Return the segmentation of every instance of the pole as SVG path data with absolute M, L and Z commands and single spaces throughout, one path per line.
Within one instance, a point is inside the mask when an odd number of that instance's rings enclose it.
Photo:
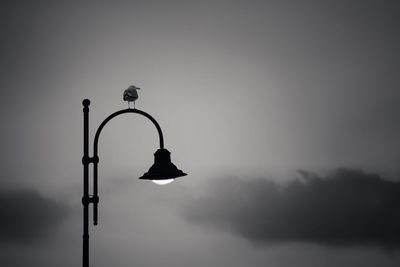
M 98 225 L 98 201 L 99 203 L 97 175 L 98 171 L 98 144 L 99 136 L 104 126 L 113 118 L 119 115 L 127 113 L 134 113 L 142 115 L 149 119 L 153 123 L 157 130 L 159 135 L 160 148 L 164 149 L 164 141 L 162 131 L 158 123 L 152 116 L 145 112 L 137 109 L 126 109 L 115 112 L 107 117 L 101 124 L 97 130 L 95 135 L 93 147 L 93 157 L 89 157 L 89 111 L 90 99 L 84 99 L 82 103 L 83 107 L 84 122 L 83 125 L 84 130 L 83 135 L 83 156 L 82 160 L 83 168 L 83 195 L 82 199 L 83 209 L 83 243 L 82 266 L 85 267 L 89 267 L 89 207 L 90 203 L 94 203 L 93 216 L 93 221 L 94 225 Z M 90 163 L 93 163 L 93 196 L 89 196 L 89 167 Z
M 88 178 L 89 174 L 89 165 L 90 161 L 89 156 L 89 109 L 90 101 L 86 98 L 82 103 L 84 107 L 83 109 L 84 117 L 84 122 L 83 129 L 84 127 L 83 138 L 83 156 L 82 160 L 83 168 L 83 196 L 82 200 L 83 208 L 83 243 L 82 266 L 85 267 L 89 267 L 89 202 L 90 204 L 89 197 L 89 182 Z

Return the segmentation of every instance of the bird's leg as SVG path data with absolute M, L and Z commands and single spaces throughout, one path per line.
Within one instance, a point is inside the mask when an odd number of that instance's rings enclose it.
M 135 110 L 135 101 L 133 101 L 134 108 Z
M 130 109 L 130 102 L 128 100 L 128 109 Z

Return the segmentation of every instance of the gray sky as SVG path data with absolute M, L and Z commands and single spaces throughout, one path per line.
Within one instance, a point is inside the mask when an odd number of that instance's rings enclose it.
M 3 125 L 0 135 L 2 142 L 0 181 L 1 202 L 0 266 L 79 266 L 81 261 L 82 113 L 81 101 L 86 97 L 91 99 L 91 139 L 99 123 L 112 112 L 127 107 L 122 100 L 122 91 L 132 84 L 142 88 L 136 107 L 153 115 L 161 125 L 173 162 L 189 175 L 164 188 L 135 179 L 149 169 L 158 143 L 156 131 L 148 121 L 136 116 L 121 116 L 108 124 L 100 137 L 100 225 L 91 229 L 91 261 L 93 266 L 278 266 L 396 266 L 400 263 L 398 222 L 400 141 L 399 104 L 400 37 L 398 33 L 400 5 L 395 1 L 361 1 L 24 1 L 3 1 L 1 5 L 0 117 Z

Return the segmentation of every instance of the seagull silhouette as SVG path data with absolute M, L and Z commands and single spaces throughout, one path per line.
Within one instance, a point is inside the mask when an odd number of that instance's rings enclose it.
M 123 100 L 128 102 L 128 108 L 130 108 L 130 102 L 133 102 L 134 108 L 135 110 L 135 102 L 138 98 L 138 95 L 137 90 L 141 89 L 135 86 L 131 85 L 129 88 L 124 91 L 123 96 Z

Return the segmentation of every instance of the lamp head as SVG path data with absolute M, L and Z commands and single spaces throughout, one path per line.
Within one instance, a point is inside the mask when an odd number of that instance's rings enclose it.
M 157 150 L 154 154 L 154 164 L 150 167 L 149 171 L 138 179 L 150 180 L 156 183 L 161 185 L 166 184 L 172 182 L 176 178 L 181 177 L 187 175 L 187 174 L 177 168 L 171 161 L 170 156 L 170 152 L 166 149 L 162 148 Z

